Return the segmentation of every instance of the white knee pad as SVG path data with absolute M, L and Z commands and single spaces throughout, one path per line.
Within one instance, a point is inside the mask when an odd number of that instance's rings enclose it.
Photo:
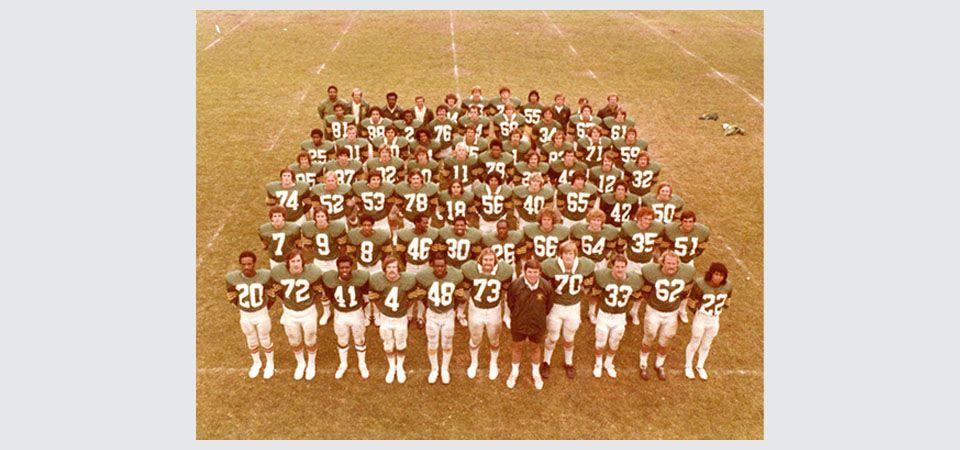
M 303 324 L 304 339 L 304 343 L 309 347 L 315 347 L 317 342 L 317 323 L 315 322 Z
M 349 346 L 350 328 L 347 324 L 339 322 L 335 320 L 334 323 L 334 330 L 337 337 L 337 342 L 339 347 L 343 348 Z
M 288 340 L 291 346 L 294 347 L 301 345 L 303 337 L 301 327 L 297 324 L 290 324 L 288 325 L 284 325 L 285 332 L 288 338 Z
M 500 328 L 500 321 L 494 324 L 487 324 L 486 327 L 487 335 L 489 342 L 490 346 L 495 347 L 499 346 Z
M 576 333 L 580 325 L 579 321 L 567 320 L 563 321 L 562 328 L 562 334 L 564 341 L 569 342 L 574 342 Z
M 383 342 L 383 348 L 386 353 L 392 353 L 394 349 L 395 343 L 393 332 L 386 327 L 381 326 L 379 334 Z
M 619 347 L 620 342 L 623 336 L 625 331 L 625 327 L 619 326 L 610 330 L 609 339 L 608 343 L 610 350 L 616 351 Z
M 558 318 L 549 318 L 548 316 L 546 326 L 546 340 L 554 344 L 559 338 L 562 327 L 562 320 Z
M 272 340 L 270 335 L 271 329 L 271 325 L 270 321 L 263 321 L 257 325 L 257 331 L 261 347 L 266 348 L 272 348 Z
M 598 323 L 595 330 L 596 341 L 595 348 L 602 348 L 606 346 L 609 334 L 610 334 L 610 329 L 606 326 Z

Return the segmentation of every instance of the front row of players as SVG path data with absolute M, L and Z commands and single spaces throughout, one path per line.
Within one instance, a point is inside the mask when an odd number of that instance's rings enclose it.
M 391 254 L 382 259 L 383 273 L 355 269 L 355 260 L 347 254 L 337 257 L 335 270 L 324 271 L 316 264 L 304 264 L 304 253 L 296 247 L 285 254 L 285 262 L 270 269 L 255 270 L 256 254 L 245 250 L 239 257 L 241 269 L 226 275 L 227 298 L 241 310 L 241 326 L 254 362 L 248 376 L 256 378 L 262 365 L 258 354 L 261 346 L 266 356 L 264 378 L 272 377 L 274 369 L 268 310 L 278 297 L 283 307 L 281 321 L 298 364 L 293 378 L 315 378 L 318 312 L 315 303 L 333 304 L 333 325 L 341 361 L 334 377 L 341 378 L 347 370 L 349 342 L 352 335 L 361 377 L 370 377 L 365 360 L 365 303 L 374 303 L 383 316 L 379 331 L 389 366 L 385 382 L 406 382 L 404 365 L 409 309 L 420 301 L 426 305 L 427 350 L 431 368 L 427 381 L 449 383 L 456 306 L 469 300 L 470 364 L 466 373 L 471 379 L 477 375 L 479 348 L 486 334 L 490 351 L 489 379 L 497 378 L 502 303 L 508 304 L 512 323 L 512 368 L 506 384 L 511 388 L 516 385 L 523 343 L 530 341 L 533 385 L 540 390 L 550 374 L 549 363 L 557 342 L 562 335 L 565 373 L 574 378 L 573 342 L 580 324 L 581 296 L 597 300 L 594 376 L 600 378 L 604 369 L 610 377 L 616 377 L 614 358 L 625 330 L 627 313 L 632 304 L 646 303 L 640 354 L 640 377 L 648 380 L 647 360 L 655 341 L 657 353 L 655 367 L 658 378 L 665 381 L 664 361 L 677 328 L 678 314 L 684 299 L 689 298 L 689 309 L 695 312 L 691 340 L 686 349 L 685 375 L 693 380 L 693 355 L 700 349 L 696 372 L 703 381 L 708 377 L 703 365 L 719 328 L 719 315 L 729 304 L 732 287 L 723 264 L 713 263 L 703 278 L 694 280 L 694 268 L 670 250 L 661 253 L 657 262 L 643 263 L 639 272 L 627 271 L 630 265 L 625 254 L 612 254 L 606 268 L 597 269 L 590 258 L 579 257 L 576 244 L 569 240 L 558 246 L 559 258 L 548 258 L 541 264 L 534 258 L 525 259 L 521 275 L 514 279 L 514 269 L 488 248 L 481 251 L 478 259 L 465 262 L 460 269 L 449 266 L 445 252 L 430 252 L 429 267 L 414 273 L 400 271 L 400 261 Z M 542 364 L 538 344 L 545 343 Z

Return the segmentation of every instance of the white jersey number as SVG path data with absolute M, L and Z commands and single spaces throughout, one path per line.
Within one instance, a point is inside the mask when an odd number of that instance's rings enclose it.
M 309 301 L 311 297 L 308 292 L 309 288 L 309 282 L 304 279 L 286 279 L 281 280 L 281 284 L 286 287 L 285 294 L 284 294 L 287 299 L 292 300 L 297 303 L 303 303 Z M 294 289 L 297 289 L 294 297 Z
M 263 287 L 261 283 L 244 284 L 235 285 L 239 293 L 238 304 L 245 308 L 259 308 L 263 303 Z

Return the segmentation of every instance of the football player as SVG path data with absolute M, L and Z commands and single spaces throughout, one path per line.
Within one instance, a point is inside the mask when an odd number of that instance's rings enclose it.
M 355 117 L 351 115 L 345 114 L 346 105 L 338 103 L 333 106 L 333 114 L 324 117 L 327 124 L 327 129 L 326 134 L 331 137 L 332 140 L 338 140 L 346 137 L 348 125 L 355 124 Z
M 709 352 L 712 341 L 719 331 L 720 325 L 720 314 L 729 307 L 732 294 L 732 285 L 727 276 L 727 269 L 722 263 L 714 262 L 707 271 L 704 277 L 696 279 L 691 293 L 689 306 L 692 311 L 696 311 L 692 326 L 692 333 L 690 341 L 686 348 L 685 369 L 685 376 L 689 379 L 695 379 L 692 366 L 695 351 L 699 348 L 699 357 L 696 370 L 700 379 L 706 381 L 708 376 L 704 368 L 704 364 Z
M 612 188 L 613 192 L 600 195 L 600 207 L 607 215 L 607 223 L 617 228 L 621 227 L 623 223 L 633 217 L 639 206 L 639 196 L 628 192 L 628 183 L 621 179 L 615 181 Z
M 656 264 L 656 260 L 659 256 L 662 240 L 662 233 L 664 226 L 661 222 L 654 220 L 654 211 L 648 207 L 641 207 L 636 214 L 636 221 L 630 220 L 624 222 L 620 229 L 620 238 L 618 242 L 618 253 L 624 250 L 628 260 L 627 265 L 627 270 L 632 273 L 640 273 L 645 265 Z M 639 302 L 631 305 L 630 314 L 633 325 L 640 325 L 639 316 Z
M 521 103 L 520 99 L 515 97 L 511 97 L 511 92 L 509 88 L 505 87 L 501 87 L 499 91 L 499 97 L 492 99 L 488 104 L 487 111 L 487 115 L 492 116 L 504 113 L 507 105 L 512 105 L 515 109 L 519 107 Z M 505 133 L 503 137 L 507 137 Z
M 241 330 L 246 337 L 248 347 L 253 363 L 248 373 L 249 378 L 256 378 L 262 365 L 259 355 L 259 351 L 262 346 L 266 360 L 266 364 L 263 375 L 265 380 L 271 378 L 274 372 L 273 347 L 270 334 L 271 330 L 271 322 L 268 309 L 272 306 L 272 298 L 265 302 L 264 292 L 270 288 L 271 278 L 271 270 L 255 268 L 256 256 L 252 251 L 243 251 L 238 258 L 241 270 L 231 272 L 226 275 L 227 300 L 239 309 Z
M 390 92 L 386 94 L 386 99 L 387 103 L 381 110 L 383 117 L 392 121 L 401 120 L 403 113 L 403 109 L 397 105 L 398 95 L 394 92 Z
M 447 156 L 452 145 L 454 135 L 458 132 L 459 126 L 455 121 L 448 118 L 448 107 L 445 105 L 439 105 L 436 110 L 436 119 L 427 123 L 426 127 L 431 133 L 431 138 L 439 143 L 439 151 L 434 154 L 434 159 L 439 159 Z
M 414 228 L 405 228 L 398 230 L 395 236 L 395 248 L 396 253 L 404 263 L 403 270 L 408 273 L 417 273 L 428 268 L 430 251 L 439 251 L 439 230 L 430 226 L 430 217 L 423 213 L 419 213 L 414 217 Z M 415 315 L 417 319 L 417 328 L 424 329 L 424 309 L 421 305 L 410 309 L 409 320 Z
M 365 181 L 357 181 L 353 183 L 351 193 L 354 203 L 367 214 L 371 215 L 375 222 L 374 227 L 380 229 L 389 229 L 388 214 L 390 210 L 398 201 L 394 194 L 395 186 L 391 183 L 382 183 L 382 174 L 378 171 L 372 171 L 367 176 Z
M 519 367 L 521 360 L 523 347 L 529 341 L 531 349 L 531 360 L 532 376 L 535 388 L 539 391 L 543 386 L 543 379 L 540 374 L 542 358 L 540 352 L 540 347 L 546 327 L 546 319 L 553 306 L 553 289 L 549 282 L 541 277 L 540 263 L 534 259 L 526 259 L 524 263 L 523 276 L 511 283 L 508 291 L 506 303 L 515 311 L 516 321 L 516 328 L 511 330 L 511 337 L 513 342 L 511 360 L 511 371 L 506 383 L 508 388 L 513 388 L 519 375 Z
M 633 127 L 629 127 L 625 133 L 625 137 L 613 140 L 613 149 L 621 156 L 621 160 L 618 162 L 618 166 L 623 167 L 625 171 L 629 174 L 631 170 L 625 167 L 632 163 L 636 163 L 641 152 L 646 152 L 649 145 L 647 141 L 637 137 L 637 130 Z M 646 161 L 649 162 L 649 154 Z M 657 171 L 659 171 L 659 165 L 657 165 Z M 633 167 L 634 171 L 638 167 Z M 647 189 L 650 189 L 648 184 Z
M 375 221 L 371 215 L 365 213 L 360 216 L 360 227 L 351 229 L 347 234 L 347 240 L 346 253 L 352 256 L 358 263 L 358 267 L 370 273 L 379 272 L 383 253 L 393 253 L 392 238 L 389 229 L 374 229 L 373 225 Z M 365 315 L 370 318 L 371 323 L 380 326 L 381 316 L 375 304 L 370 303 L 365 306 Z
M 618 242 L 619 230 L 613 226 L 605 224 L 606 214 L 601 210 L 594 207 L 586 216 L 586 222 L 579 222 L 572 225 L 570 231 L 570 239 L 575 243 L 582 254 L 596 263 L 600 263 L 614 251 Z
M 358 137 L 358 127 L 354 124 L 348 124 L 346 137 L 337 140 L 335 145 L 337 149 L 347 149 L 349 152 L 349 159 L 364 162 L 370 157 L 372 157 L 372 147 L 368 139 Z
M 509 140 L 501 142 L 503 152 L 511 156 L 512 158 L 511 165 L 521 160 L 522 156 L 531 149 L 531 144 L 529 140 L 523 140 L 524 136 L 523 131 L 516 129 L 510 132 Z
M 477 213 L 474 193 L 463 189 L 464 184 L 458 179 L 453 179 L 450 183 L 448 189 L 440 192 L 438 195 L 439 200 L 434 223 L 440 227 L 444 225 L 453 225 L 454 220 L 457 216 L 472 217 L 476 217 Z
M 304 213 L 306 213 L 310 206 L 309 199 L 309 193 L 310 187 L 304 182 L 295 181 L 294 171 L 289 168 L 283 168 L 280 173 L 281 181 L 270 182 L 266 186 L 267 197 L 266 204 L 270 206 L 284 206 L 286 215 L 285 220 L 296 223 L 298 225 L 302 224 L 305 220 Z
M 556 256 L 558 243 L 569 238 L 569 227 L 559 224 L 561 218 L 559 213 L 554 207 L 543 207 L 537 215 L 537 224 L 529 224 L 523 227 L 524 239 L 524 249 L 518 250 L 518 254 L 521 258 L 532 257 L 541 262 L 545 260 Z
M 333 150 L 334 146 L 333 142 L 323 140 L 323 132 L 320 128 L 311 130 L 311 138 L 302 142 L 300 146 L 301 150 L 309 153 L 312 162 L 320 164 L 324 164 L 327 162 L 329 153 Z
M 640 377 L 648 381 L 647 360 L 655 339 L 657 343 L 657 354 L 655 368 L 658 378 L 663 382 L 666 378 L 666 372 L 663 365 L 669 349 L 669 343 L 677 331 L 678 312 L 681 302 L 689 293 L 693 284 L 695 274 L 693 266 L 681 263 L 677 254 L 668 250 L 660 255 L 658 265 L 647 265 L 641 270 L 643 281 L 642 294 L 646 304 L 640 354 Z
M 416 139 L 415 134 L 416 130 L 420 128 L 423 124 L 422 120 L 416 119 L 413 110 L 408 109 L 402 112 L 402 120 L 394 121 L 393 125 L 397 127 L 401 136 L 411 143 Z
M 536 138 L 536 146 L 539 148 L 551 142 L 553 137 L 558 131 L 562 131 L 563 127 L 558 121 L 554 120 L 554 110 L 549 107 L 545 107 L 542 111 L 542 119 L 534 124 L 532 130 L 532 136 Z
M 683 199 L 679 196 L 672 193 L 672 185 L 667 182 L 663 182 L 658 186 L 656 195 L 652 192 L 641 197 L 642 205 L 651 207 L 654 211 L 657 219 L 665 224 L 672 222 L 682 211 L 684 203 Z
M 395 189 L 395 195 L 403 199 L 402 214 L 405 220 L 404 227 L 409 227 L 413 226 L 412 221 L 417 213 L 426 213 L 431 216 L 433 215 L 438 203 L 438 197 L 439 187 L 434 183 L 431 182 L 423 183 L 423 176 L 420 172 L 408 170 L 407 181 L 398 184 Z
M 524 116 L 526 124 L 531 125 L 538 123 L 541 119 L 541 113 L 545 106 L 539 103 L 539 92 L 532 89 L 528 95 L 528 102 L 519 107 L 519 111 L 522 116 Z
M 558 129 L 553 135 L 550 142 L 542 146 L 541 151 L 546 157 L 548 165 L 552 164 L 557 161 L 562 160 L 565 152 L 569 149 L 572 155 L 576 155 L 573 152 L 573 144 L 565 141 L 566 135 L 564 129 Z M 583 168 L 587 168 L 585 164 Z
M 462 107 L 458 106 L 459 100 L 458 96 L 452 93 L 448 93 L 445 97 L 444 101 L 445 105 L 448 109 L 448 116 L 454 123 L 458 123 L 458 120 L 464 111 Z M 459 128 L 454 126 L 454 132 L 456 133 Z
M 395 376 L 399 383 L 405 383 L 406 375 L 403 366 L 407 341 L 407 311 L 409 307 L 408 296 L 416 286 L 416 274 L 407 272 L 400 274 L 398 259 L 392 255 L 388 255 L 382 261 L 383 272 L 378 272 L 371 275 L 369 281 L 369 299 L 377 305 L 383 316 L 380 327 L 380 333 L 389 367 L 385 379 L 388 384 L 393 382 Z
M 399 132 L 396 126 L 392 124 L 385 128 L 383 136 L 373 139 L 371 143 L 374 148 L 379 148 L 384 145 L 387 145 L 391 151 L 391 156 L 397 157 L 401 159 L 407 159 L 410 153 L 410 143 L 405 137 L 399 136 Z
M 570 182 L 574 173 L 581 172 L 585 174 L 589 169 L 586 164 L 576 159 L 575 153 L 572 147 L 567 147 L 562 154 L 562 158 L 549 164 L 549 170 L 548 172 L 552 186 L 557 186 Z
M 649 193 L 651 188 L 656 182 L 661 169 L 661 165 L 655 162 L 651 162 L 648 152 L 639 152 L 634 161 L 629 162 L 624 165 L 625 176 L 630 182 L 630 192 L 641 197 Z
M 495 129 L 495 134 L 498 139 L 506 140 L 509 139 L 509 133 L 515 129 L 520 129 L 526 122 L 523 116 L 516 113 L 516 106 L 509 102 L 504 108 L 502 113 L 495 114 L 492 119 L 492 123 Z
M 335 174 L 338 183 L 346 184 L 350 185 L 358 175 L 363 174 L 363 165 L 359 160 L 351 159 L 349 150 L 345 148 L 341 148 L 337 150 L 337 159 L 327 162 L 324 166 L 324 170 L 327 174 L 331 173 Z
M 598 112 L 597 116 L 602 119 L 610 117 L 615 117 L 613 116 L 623 109 L 619 105 L 619 98 L 617 94 L 612 93 L 607 96 L 608 104 Z
M 594 126 L 600 126 L 602 122 L 600 118 L 594 117 L 592 115 L 592 107 L 588 104 L 581 105 L 581 108 L 577 115 L 570 118 L 568 130 L 576 134 L 576 139 L 581 140 L 587 137 L 587 131 Z
M 413 153 L 413 158 L 406 162 L 406 173 L 413 171 L 417 171 L 422 173 L 424 183 L 437 183 L 442 170 L 439 162 L 430 158 L 428 149 L 422 146 L 418 146 Z
M 472 185 L 475 180 L 485 172 L 484 167 L 479 165 L 478 156 L 469 154 L 469 145 L 462 141 L 456 144 L 453 154 L 444 159 L 441 171 L 442 181 L 445 185 L 449 186 L 453 180 L 459 180 L 463 185 L 468 186 Z
M 680 216 L 680 221 L 666 224 L 663 231 L 661 249 L 670 249 L 677 253 L 680 258 L 681 262 L 694 266 L 694 258 L 698 257 L 706 250 L 710 232 L 709 228 L 702 224 L 696 222 L 696 214 L 692 211 L 684 211 Z M 680 320 L 684 323 L 689 323 L 686 307 L 686 299 L 680 308 Z
M 597 314 L 595 332 L 596 334 L 594 376 L 600 379 L 604 367 L 609 377 L 616 378 L 617 375 L 613 361 L 624 333 L 626 324 L 626 311 L 631 300 L 636 303 L 640 300 L 641 288 L 643 283 L 641 275 L 635 272 L 626 272 L 627 262 L 625 255 L 615 254 L 609 261 L 607 267 L 596 271 L 596 284 L 592 292 L 601 297 L 600 310 Z M 602 361 L 604 353 L 606 351 L 606 360 Z
M 527 182 L 517 186 L 513 191 L 513 199 L 514 207 L 518 214 L 518 229 L 521 230 L 529 224 L 537 224 L 537 218 L 540 212 L 544 207 L 553 207 L 555 191 L 551 186 L 543 186 L 544 177 L 539 173 L 533 173 Z
M 481 111 L 483 107 L 477 104 L 469 105 L 468 114 L 459 118 L 460 132 L 465 134 L 468 126 L 474 126 L 478 137 L 483 138 L 486 136 L 485 130 L 489 130 L 490 124 L 490 118 L 481 115 Z
M 567 226 L 571 226 L 575 223 L 581 221 L 585 218 L 587 211 L 595 207 L 599 196 L 599 190 L 595 185 L 586 182 L 586 175 L 585 171 L 575 171 L 572 177 L 572 182 L 568 184 L 561 184 L 557 186 L 556 204 L 563 218 L 563 224 Z
M 366 163 L 366 170 L 368 174 L 374 171 L 378 172 L 382 175 L 382 179 L 386 182 L 392 184 L 405 177 L 406 166 L 404 161 L 398 157 L 392 156 L 391 150 L 386 144 L 378 148 L 378 157 L 374 158 L 368 159 Z
M 474 186 L 472 190 L 475 196 L 479 218 L 479 232 L 486 234 L 494 231 L 499 220 L 508 218 L 515 220 L 515 214 L 513 206 L 513 189 L 509 186 L 503 185 L 501 173 L 497 171 L 491 171 L 486 176 L 486 183 Z
M 349 204 L 347 200 L 351 197 L 351 184 L 339 182 L 336 172 L 328 172 L 324 176 L 324 183 L 314 186 L 310 191 L 311 197 L 310 201 L 313 206 L 321 205 L 326 207 L 329 215 L 328 220 L 333 221 L 338 221 L 342 219 L 346 216 Z
M 324 119 L 328 116 L 334 114 L 334 106 L 339 104 L 343 107 L 346 107 L 346 101 L 338 98 L 338 88 L 332 85 L 327 88 L 328 98 L 321 101 L 318 107 L 318 113 L 321 119 Z
M 470 108 L 476 104 L 481 111 L 486 107 L 490 100 L 484 98 L 482 95 L 482 88 L 478 85 L 476 85 L 471 88 L 471 92 L 470 96 L 462 101 L 462 104 L 466 110 Z
M 561 126 L 561 131 L 565 132 L 571 115 L 571 111 L 569 107 L 565 105 L 565 96 L 561 93 L 556 94 L 554 99 L 555 103 L 550 107 L 553 109 L 555 118 Z
M 520 273 L 517 261 L 516 252 L 519 247 L 522 247 L 523 235 L 522 231 L 516 230 L 510 231 L 507 220 L 501 219 L 496 223 L 496 232 L 484 234 L 482 240 L 483 248 L 489 248 L 493 250 L 498 260 L 503 261 L 514 268 L 516 273 Z M 505 303 L 503 315 L 503 321 L 508 330 L 510 327 L 510 312 Z
M 433 111 L 429 108 L 425 106 L 425 98 L 422 96 L 415 96 L 415 106 L 408 111 L 412 111 L 415 119 L 420 121 L 423 124 L 428 124 L 434 120 L 434 115 Z
M 259 236 L 264 249 L 266 251 L 269 258 L 271 269 L 276 266 L 283 263 L 285 255 L 291 250 L 298 246 L 298 242 L 301 234 L 300 225 L 285 220 L 285 210 L 283 206 L 275 205 L 269 211 L 270 222 L 262 224 L 259 228 Z
M 323 287 L 326 298 L 334 302 L 334 330 L 337 337 L 337 341 L 340 363 L 335 375 L 336 380 L 342 378 L 348 367 L 347 361 L 349 340 L 352 332 L 356 352 L 358 357 L 358 365 L 361 377 L 365 379 L 370 376 L 365 361 L 365 329 L 367 322 L 363 314 L 363 305 L 369 286 L 369 273 L 363 270 L 354 270 L 354 259 L 348 255 L 342 255 L 337 260 L 337 270 L 325 272 L 322 277 Z
M 465 301 L 465 290 L 463 286 L 463 276 L 457 268 L 448 268 L 445 255 L 441 251 L 431 254 L 431 270 L 421 270 L 416 276 L 418 288 L 414 292 L 412 296 L 421 301 L 425 302 L 427 306 L 426 319 L 426 329 L 428 356 L 431 366 L 427 381 L 430 385 L 435 383 L 439 375 L 437 351 L 442 344 L 443 354 L 442 363 L 443 383 L 448 384 L 450 379 L 449 370 L 449 363 L 452 355 L 454 330 L 454 308 Z
M 602 136 L 602 132 L 599 126 L 592 126 L 587 130 L 586 137 L 579 139 L 575 148 L 577 152 L 577 158 L 585 163 L 592 168 L 598 166 L 602 163 L 603 154 L 612 151 L 612 141 L 607 137 Z M 613 160 L 619 160 L 618 156 Z
M 479 361 L 478 354 L 484 333 L 486 332 L 490 349 L 490 359 L 489 380 L 496 380 L 498 373 L 497 359 L 499 351 L 499 343 L 501 316 L 501 304 L 507 293 L 507 284 L 513 276 L 513 268 L 502 261 L 498 261 L 492 249 L 484 249 L 476 260 L 470 260 L 463 264 L 462 269 L 464 284 L 470 286 L 469 328 L 470 336 L 469 343 L 471 363 L 467 371 L 468 377 L 472 379 L 476 376 Z
M 439 237 L 438 250 L 446 253 L 449 265 L 460 270 L 463 264 L 475 258 L 482 251 L 482 234 L 477 228 L 468 228 L 466 216 L 456 216 L 452 225 L 448 225 L 439 230 Z M 468 326 L 465 312 L 466 305 L 459 305 L 457 312 L 457 319 L 461 326 Z
M 576 371 L 573 362 L 575 335 L 581 323 L 581 297 L 593 288 L 595 263 L 587 257 L 579 257 L 576 242 L 566 241 L 558 247 L 559 258 L 550 258 L 544 261 L 542 267 L 543 277 L 551 283 L 554 289 L 554 302 L 546 321 L 546 336 L 544 344 L 543 363 L 540 367 L 541 376 L 549 379 L 551 358 L 558 340 L 562 334 L 564 353 L 564 368 L 568 378 L 575 378 Z
M 306 183 L 308 186 L 313 187 L 316 183 L 316 179 L 318 174 L 322 173 L 323 168 L 322 164 L 312 162 L 310 154 L 306 151 L 301 151 L 297 156 L 297 163 L 290 164 L 288 167 L 292 170 L 297 181 Z
M 612 141 L 616 141 L 625 137 L 627 130 L 635 126 L 635 121 L 626 119 L 627 113 L 623 108 L 616 111 L 615 116 L 609 116 L 605 117 L 599 114 L 597 115 L 603 118 L 603 126 Z
M 464 136 L 454 136 L 453 143 L 454 148 L 462 142 L 467 146 L 467 154 L 470 156 L 476 156 L 488 150 L 489 142 L 477 133 L 477 126 L 470 124 L 463 129 Z
M 362 120 L 360 124 L 361 135 L 368 140 L 376 139 L 385 135 L 386 128 L 392 125 L 392 120 L 383 118 L 381 114 L 381 110 L 378 106 L 374 106 L 369 111 L 370 117 Z
M 336 270 L 336 259 L 346 251 L 347 237 L 345 224 L 341 221 L 330 222 L 326 207 L 321 204 L 313 208 L 314 221 L 305 222 L 301 230 L 301 244 L 308 262 L 312 258 L 313 263 L 323 271 Z M 331 315 L 329 300 L 325 298 L 322 301 L 323 313 L 320 319 L 320 325 L 326 325 Z
M 549 167 L 547 163 L 541 162 L 540 154 L 535 149 L 528 149 L 524 155 L 524 161 L 520 162 L 515 165 L 515 171 L 513 179 L 513 183 L 517 188 L 524 186 L 529 185 L 530 176 L 537 172 L 543 177 L 548 176 Z
M 272 287 L 269 295 L 274 298 L 279 297 L 284 307 L 280 322 L 283 326 L 297 362 L 294 379 L 299 380 L 305 376 L 308 381 L 315 377 L 315 362 L 317 350 L 317 325 L 318 321 L 316 305 L 316 299 L 322 295 L 321 279 L 322 271 L 314 265 L 304 263 L 304 254 L 298 249 L 294 249 L 286 254 L 284 265 L 276 265 L 271 271 Z M 308 357 L 305 365 L 302 345 L 306 346 Z
M 417 141 L 410 145 L 417 148 L 422 147 L 428 152 L 428 157 L 437 161 L 440 150 L 440 142 L 437 140 L 431 140 L 430 137 L 429 131 L 425 129 L 419 129 L 415 131 Z
M 592 168 L 589 172 L 589 178 L 598 188 L 601 194 L 611 193 L 616 182 L 622 179 L 623 173 L 619 168 L 615 167 L 615 162 L 619 160 L 616 154 L 612 151 L 607 151 L 603 156 L 603 160 L 601 165 Z

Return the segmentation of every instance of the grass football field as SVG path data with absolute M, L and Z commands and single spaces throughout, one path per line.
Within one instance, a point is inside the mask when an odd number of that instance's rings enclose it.
M 198 11 L 196 18 L 197 143 L 196 156 L 196 427 L 198 439 L 758 439 L 764 438 L 763 169 L 764 105 L 764 20 L 763 11 L 298 11 L 294 12 Z M 578 375 L 571 381 L 562 374 L 562 347 L 553 353 L 553 374 L 542 391 L 534 390 L 527 353 L 516 388 L 504 386 L 510 367 L 508 330 L 501 335 L 500 377 L 494 382 L 485 377 L 489 354 L 485 343 L 480 350 L 480 370 L 475 380 L 465 376 L 469 360 L 466 328 L 456 327 L 450 385 L 427 385 L 428 362 L 424 332 L 413 327 L 408 340 L 406 384 L 385 384 L 386 363 L 376 326 L 366 328 L 370 379 L 361 380 L 351 346 L 350 369 L 341 381 L 333 379 L 338 360 L 332 325 L 319 328 L 318 376 L 310 382 L 292 380 L 295 362 L 279 321 L 279 304 L 271 312 L 278 373 L 270 380 L 246 378 L 250 362 L 236 309 L 225 300 L 223 276 L 238 267 L 236 256 L 247 248 L 259 253 L 258 268 L 269 268 L 255 229 L 267 220 L 264 184 L 278 179 L 280 169 L 293 162 L 300 144 L 319 123 L 316 107 L 332 83 L 346 99 L 357 86 L 371 105 L 384 105 L 387 91 L 397 91 L 401 107 L 412 107 L 414 95 L 424 95 L 432 109 L 450 92 L 467 96 L 472 85 L 481 85 L 485 98 L 495 97 L 501 85 L 523 100 L 535 88 L 546 105 L 561 91 L 574 111 L 578 97 L 587 97 L 597 111 L 606 104 L 606 94 L 616 91 L 662 170 L 660 179 L 672 182 L 685 203 L 711 231 L 709 248 L 697 261 L 697 276 L 702 276 L 712 260 L 726 264 L 735 287 L 732 305 L 724 314 L 706 366 L 710 381 L 688 381 L 683 375 L 684 348 L 690 337 L 690 324 L 681 324 L 667 359 L 668 381 L 642 381 L 638 375 L 640 329 L 629 323 L 616 360 L 618 379 L 592 377 L 594 327 L 585 319 L 577 335 L 575 359 Z M 724 137 L 722 122 L 739 124 L 747 134 Z M 697 120 L 700 114 L 718 112 L 720 121 Z

